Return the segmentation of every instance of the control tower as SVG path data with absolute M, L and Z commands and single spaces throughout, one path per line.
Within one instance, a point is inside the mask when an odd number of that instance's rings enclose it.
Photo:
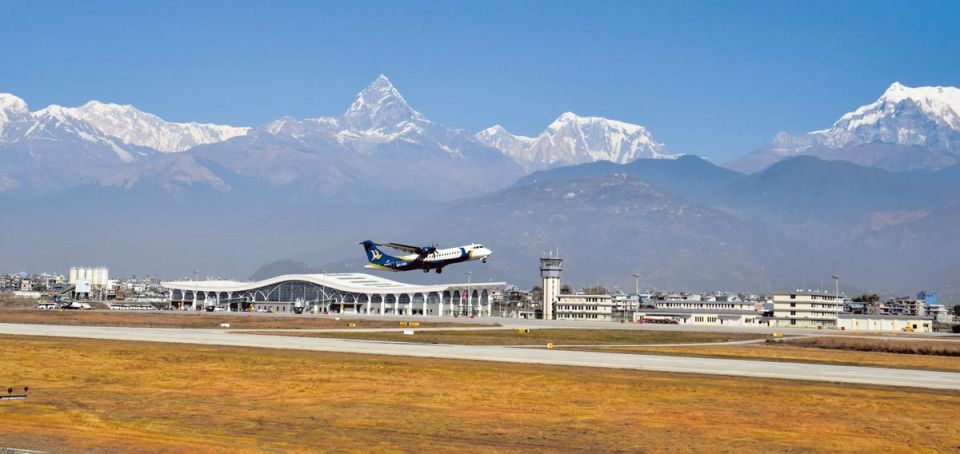
M 540 258 L 540 268 L 542 280 L 543 308 L 543 320 L 554 320 L 554 306 L 558 299 L 560 292 L 560 276 L 562 269 L 562 263 L 563 259 L 559 257 L 554 257 L 552 256 Z

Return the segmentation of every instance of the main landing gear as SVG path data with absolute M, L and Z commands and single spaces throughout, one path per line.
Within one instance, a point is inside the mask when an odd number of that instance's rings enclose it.
M 485 258 L 481 260 L 483 264 L 484 263 L 487 263 L 487 259 Z
M 442 272 L 442 268 L 437 268 L 436 271 L 437 274 L 441 274 Z

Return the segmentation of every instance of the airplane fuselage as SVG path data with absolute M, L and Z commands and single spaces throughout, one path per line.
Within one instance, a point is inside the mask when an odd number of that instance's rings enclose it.
M 394 256 L 387 254 L 380 250 L 374 245 L 365 246 L 369 263 L 366 267 L 376 269 L 399 272 L 401 271 L 420 270 L 427 272 L 435 269 L 439 274 L 445 266 L 462 262 L 480 260 L 484 262 L 493 252 L 480 244 L 469 244 L 460 247 L 439 249 L 424 255 L 416 254 L 407 254 Z

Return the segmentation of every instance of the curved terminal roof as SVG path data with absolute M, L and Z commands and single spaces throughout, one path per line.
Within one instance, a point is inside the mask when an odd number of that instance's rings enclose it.
M 466 288 L 487 289 L 500 288 L 505 286 L 506 282 L 485 282 L 450 284 L 418 285 L 404 283 L 364 273 L 327 273 L 325 274 L 293 274 L 283 275 L 259 281 L 250 281 L 246 282 L 226 280 L 194 281 L 167 281 L 160 283 L 164 288 L 176 290 L 207 292 L 234 292 L 251 290 L 289 281 L 309 282 L 314 284 L 333 288 L 346 292 L 371 294 L 376 293 L 424 293 Z

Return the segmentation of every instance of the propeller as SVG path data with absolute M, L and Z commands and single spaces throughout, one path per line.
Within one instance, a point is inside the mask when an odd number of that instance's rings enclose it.
M 430 254 L 434 253 L 437 249 L 437 244 L 433 244 L 432 246 L 425 247 L 421 247 L 420 254 L 419 253 L 421 259 L 422 258 Z

